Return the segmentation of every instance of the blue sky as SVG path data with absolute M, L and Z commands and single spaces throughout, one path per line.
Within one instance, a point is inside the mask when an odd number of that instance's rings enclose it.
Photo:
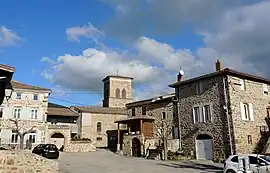
M 139 99 L 172 91 L 166 86 L 175 80 L 176 75 L 181 66 L 189 77 L 212 71 L 214 62 L 218 56 L 222 57 L 225 64 L 231 67 L 241 70 L 268 76 L 264 63 L 258 63 L 258 57 L 261 62 L 266 62 L 270 51 L 267 47 L 269 43 L 269 32 L 267 32 L 269 17 L 262 15 L 270 9 L 269 1 L 249 1 L 236 3 L 219 1 L 208 1 L 203 4 L 192 0 L 188 2 L 173 1 L 165 4 L 159 0 L 153 5 L 140 1 L 125 1 L 121 0 L 111 3 L 106 0 L 85 0 L 75 1 L 67 0 L 51 1 L 25 1 L 3 0 L 0 7 L 1 14 L 0 18 L 0 56 L 1 63 L 11 65 L 16 67 L 15 79 L 24 83 L 51 88 L 54 92 L 51 97 L 72 102 L 50 100 L 61 104 L 68 105 L 75 103 L 86 105 L 97 105 L 101 100 L 101 79 L 107 75 L 114 73 L 119 68 L 120 74 L 134 77 L 134 98 Z M 11 43 L 1 37 L 3 27 L 18 37 Z M 248 23 L 255 24 L 248 31 Z M 100 66 L 97 69 L 94 63 L 98 62 Z M 249 47 L 256 47 L 256 51 L 252 51 Z M 255 43 L 262 45 L 258 50 Z M 73 28 L 72 32 L 68 34 L 67 30 Z M 46 57 L 46 61 L 41 61 L 42 57 Z M 44 75 L 45 73 L 50 75 L 50 79 Z M 102 61 L 97 56 L 104 56 Z M 71 81 L 72 77 L 76 78 L 76 81 Z M 193 10 L 183 10 L 189 7 Z M 59 56 L 65 56 L 60 61 Z M 234 46 L 236 42 L 242 44 Z M 73 94 L 59 94 L 64 92 Z M 241 34 L 234 37 L 237 32 Z M 54 63 L 48 63 L 50 59 Z M 86 50 L 87 55 L 82 53 Z M 246 44 L 251 42 L 255 44 Z

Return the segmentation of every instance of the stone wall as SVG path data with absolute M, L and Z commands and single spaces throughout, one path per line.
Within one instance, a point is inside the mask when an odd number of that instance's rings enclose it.
M 59 166 L 58 162 L 51 160 L 45 158 L 35 154 L 25 151 L 1 151 L 0 154 L 0 173 L 26 173 L 30 172 L 49 173 L 58 173 L 59 171 Z
M 110 80 L 109 85 L 109 92 L 108 107 L 125 107 L 125 105 L 132 102 L 133 101 L 132 90 L 132 81 L 131 79 L 127 79 L 121 78 L 112 77 L 108 80 Z M 117 88 L 120 89 L 120 98 L 116 98 L 116 90 Z M 122 90 L 125 89 L 126 93 L 126 98 L 122 98 Z
M 156 144 L 156 140 L 154 139 L 145 139 L 143 135 L 129 135 L 125 134 L 123 138 L 123 145 L 122 147 L 123 155 L 128 156 L 132 156 L 132 141 L 134 138 L 138 138 L 140 140 L 141 144 L 141 153 L 142 157 L 146 152 L 146 150 L 149 146 L 149 149 L 156 149 L 155 142 Z
M 196 147 L 195 143 L 196 137 L 200 134 L 207 134 L 213 138 L 213 159 L 223 157 L 224 153 L 229 154 L 229 137 L 227 121 L 226 115 L 224 109 L 223 111 L 224 99 L 222 77 L 218 76 L 200 81 L 204 92 L 197 94 L 196 92 L 196 88 L 199 84 L 199 81 L 188 84 L 182 85 L 179 89 L 179 93 L 178 97 L 180 97 L 179 110 L 180 121 L 182 136 L 182 145 L 184 153 L 193 157 L 196 158 Z M 194 123 L 193 114 L 193 106 L 201 106 L 205 104 L 211 105 L 211 122 L 198 123 Z
M 71 141 L 69 144 L 64 147 L 64 152 L 89 152 L 96 151 L 96 148 L 94 143 L 93 142 L 83 141 Z
M 107 147 L 108 143 L 108 131 L 118 130 L 117 129 L 117 124 L 115 123 L 114 122 L 118 120 L 123 119 L 127 117 L 127 115 L 110 114 L 98 113 L 83 113 L 83 116 L 91 116 L 91 122 L 87 123 L 88 124 L 85 123 L 82 127 L 82 131 L 81 138 L 88 138 L 95 142 L 96 147 Z M 97 130 L 97 123 L 100 122 L 101 124 L 101 130 L 99 133 Z
M 240 83 L 240 78 L 236 77 L 228 76 L 229 83 L 230 103 L 230 112 L 232 117 L 233 123 L 233 128 L 235 143 L 235 153 L 250 153 L 255 152 L 258 143 L 262 137 L 260 133 L 260 126 L 267 126 L 265 119 L 267 115 L 266 109 L 269 105 L 270 101 L 270 91 L 267 96 L 263 92 L 263 84 L 259 82 L 248 80 L 244 80 L 245 85 L 245 89 L 241 90 L 239 83 Z M 250 104 L 252 104 L 253 110 L 254 121 L 242 120 L 240 102 Z M 252 136 L 251 137 L 251 143 L 248 142 L 248 135 Z M 268 85 L 269 92 L 270 90 Z

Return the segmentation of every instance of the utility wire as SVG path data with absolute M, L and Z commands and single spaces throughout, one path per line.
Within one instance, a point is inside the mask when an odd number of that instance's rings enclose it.
M 51 99 L 64 102 L 76 105 L 84 106 L 88 106 L 88 105 L 80 103 L 70 101 L 62 99 L 60 99 L 53 97 L 48 97 Z

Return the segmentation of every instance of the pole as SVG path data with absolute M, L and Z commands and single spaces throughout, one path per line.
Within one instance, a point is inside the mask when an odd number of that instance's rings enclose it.
M 230 154 L 233 155 L 232 139 L 231 135 L 230 120 L 228 111 L 228 107 L 227 92 L 226 83 L 225 83 L 226 81 L 224 76 L 223 79 L 223 85 L 224 93 L 225 101 L 226 111 L 225 109 L 228 123 L 228 131 L 229 135 L 230 149 Z
M 179 112 L 179 107 L 180 103 L 178 98 L 177 102 L 177 106 L 176 110 L 178 122 L 178 129 L 179 137 L 178 135 L 179 139 L 179 150 L 181 153 L 182 149 L 182 139 L 181 126 Z

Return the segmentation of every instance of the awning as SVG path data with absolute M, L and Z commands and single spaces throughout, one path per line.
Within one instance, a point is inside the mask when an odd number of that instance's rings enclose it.
M 127 118 L 115 121 L 115 123 L 123 123 L 124 124 L 134 120 L 143 120 L 150 121 L 154 121 L 156 118 L 148 116 L 130 116 L 132 117 L 127 117 Z

